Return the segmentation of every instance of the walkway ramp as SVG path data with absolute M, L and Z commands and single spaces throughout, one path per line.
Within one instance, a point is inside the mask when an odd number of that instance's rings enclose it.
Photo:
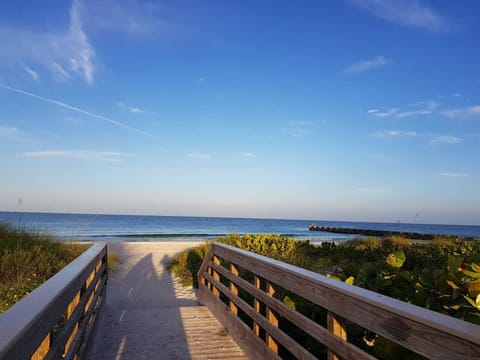
M 103 360 L 148 359 L 247 359 L 244 353 L 231 338 L 206 307 L 198 305 L 196 295 L 193 289 L 185 289 L 166 269 L 168 258 L 188 247 L 197 245 L 191 242 L 185 243 L 151 242 L 118 243 L 112 242 L 107 245 L 110 252 L 118 253 L 122 261 L 109 276 L 106 300 L 92 340 L 92 344 L 86 356 L 87 359 Z

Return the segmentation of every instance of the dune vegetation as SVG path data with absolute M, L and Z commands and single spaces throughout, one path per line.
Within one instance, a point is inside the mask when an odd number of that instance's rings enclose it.
M 247 234 L 243 236 L 233 234 L 215 240 L 223 243 L 234 246 L 314 271 L 340 281 L 367 289 L 473 323 L 480 324 L 480 250 L 480 240 L 468 241 L 461 239 L 444 238 L 438 237 L 432 241 L 415 243 L 401 237 L 373 238 L 358 238 L 340 244 L 328 243 L 314 245 L 308 241 L 300 241 L 278 235 L 253 235 Z M 353 323 L 347 322 L 347 333 L 349 342 L 380 359 L 422 359 L 422 357 Z M 198 286 L 196 275 L 202 262 L 210 247 L 211 243 L 206 243 L 185 251 L 170 261 L 170 269 L 186 284 Z M 326 310 L 293 293 L 281 288 L 275 288 L 275 297 L 284 302 L 288 306 L 324 326 L 326 325 Z M 326 358 L 326 349 L 312 338 L 303 334 L 297 328 L 287 321 L 281 321 L 279 327 L 286 333 L 319 358 Z M 243 269 L 239 275 L 246 280 L 253 283 L 253 275 L 249 272 Z M 248 303 L 252 303 L 251 295 L 240 291 L 239 296 Z
M 480 324 L 480 257 L 480 240 L 468 241 L 460 239 L 445 239 L 438 237 L 432 241 L 415 243 L 404 238 L 390 237 L 384 239 L 370 238 L 358 238 L 342 243 L 323 243 L 317 246 L 307 241 L 300 241 L 278 235 L 253 235 L 247 234 L 243 236 L 233 234 L 215 240 L 320 273 L 329 277 L 361 287 L 420 306 L 468 321 Z M 186 284 L 197 285 L 196 275 L 204 256 L 208 251 L 210 244 L 206 243 L 195 248 L 187 250 L 170 261 L 170 269 Z
M 5 311 L 59 271 L 88 248 L 91 244 L 78 244 L 56 241 L 55 237 L 15 227 L 3 222 L 0 226 L 0 314 Z

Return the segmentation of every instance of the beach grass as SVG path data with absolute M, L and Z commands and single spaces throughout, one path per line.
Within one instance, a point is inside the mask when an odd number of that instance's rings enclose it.
M 55 237 L 18 227 L 14 227 L 6 223 L 0 223 L 0 313 L 2 313 L 58 272 L 65 266 L 87 249 L 92 245 L 56 241 Z

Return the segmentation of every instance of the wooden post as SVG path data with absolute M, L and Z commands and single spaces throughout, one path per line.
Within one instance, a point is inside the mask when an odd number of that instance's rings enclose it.
M 268 306 L 266 309 L 266 315 L 267 319 L 273 326 L 278 327 L 279 325 L 279 318 L 277 313 L 273 312 Z M 268 346 L 273 352 L 278 353 L 278 344 L 268 333 L 267 336 L 267 344 Z M 268 282 L 267 285 L 266 289 L 269 296 L 273 297 L 275 293 L 275 289 L 274 288 L 270 282 Z
M 50 349 L 51 342 L 52 336 L 52 332 L 49 332 L 45 338 L 32 356 L 31 355 L 31 360 L 42 360 L 48 353 Z
M 255 298 L 254 299 L 254 307 L 255 311 L 263 315 L 265 314 L 265 310 L 264 306 L 260 301 Z M 259 337 L 263 339 L 265 338 L 265 333 L 256 322 L 254 322 L 253 329 L 255 334 Z M 264 286 L 265 280 L 255 275 L 254 278 L 254 285 L 256 288 L 264 290 Z
M 337 336 L 344 340 L 347 340 L 347 337 L 345 321 L 344 319 L 329 311 L 327 315 L 327 324 L 328 330 L 336 336 Z M 328 360 L 340 360 L 340 358 L 333 352 L 329 350 L 328 353 Z
M 79 291 L 74 297 L 70 303 L 67 308 L 67 312 L 66 314 L 67 320 L 69 319 L 75 310 L 81 298 L 81 291 Z M 78 331 L 79 326 L 78 322 L 73 329 L 71 334 L 65 345 L 64 351 L 64 355 L 68 353 L 70 347 Z
M 233 301 L 230 300 L 229 303 L 229 307 L 233 314 L 238 315 L 238 308 Z M 232 263 L 230 266 L 230 270 L 232 274 L 232 275 L 237 276 L 239 275 L 239 271 L 237 266 L 236 265 Z M 230 290 L 234 295 L 238 295 L 238 288 L 231 280 L 230 282 Z
M 213 279 L 219 282 L 220 280 L 220 274 L 212 269 L 212 275 Z M 219 298 L 220 294 L 219 290 L 214 286 L 213 286 L 212 290 L 215 297 Z M 218 256 L 214 255 L 213 257 L 213 261 L 216 265 L 220 265 L 220 259 Z

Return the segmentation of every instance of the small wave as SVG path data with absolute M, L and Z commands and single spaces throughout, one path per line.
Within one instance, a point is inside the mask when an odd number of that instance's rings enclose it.
M 91 235 L 91 237 L 96 237 L 129 238 L 177 238 L 204 237 L 208 238 L 213 237 L 218 237 L 225 236 L 225 234 L 218 234 L 196 233 L 140 233 L 136 234 L 134 233 L 132 234 L 107 234 Z

